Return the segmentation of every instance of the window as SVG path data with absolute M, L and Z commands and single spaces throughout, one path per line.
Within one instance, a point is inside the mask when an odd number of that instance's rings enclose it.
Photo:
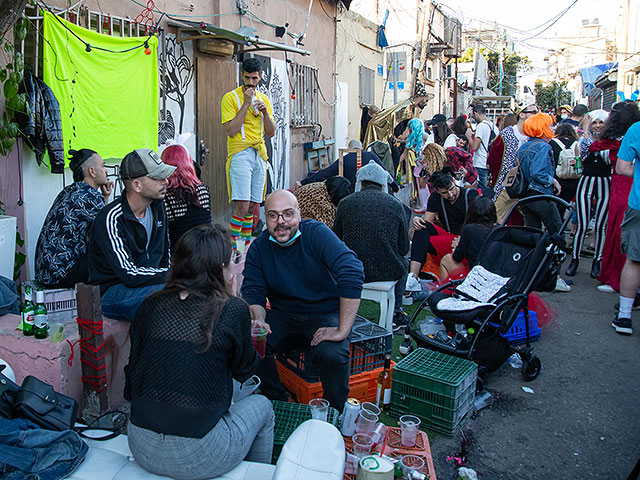
M 319 100 L 318 95 L 318 72 L 316 68 L 306 65 L 291 63 L 293 91 L 295 97 L 292 102 L 291 117 L 291 127 L 298 127 L 313 126 L 319 124 L 318 109 Z
M 359 68 L 359 104 L 361 107 L 375 104 L 375 72 L 367 67 L 360 65 Z

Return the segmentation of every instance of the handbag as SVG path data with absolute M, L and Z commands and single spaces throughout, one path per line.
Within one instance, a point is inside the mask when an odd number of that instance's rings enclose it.
M 523 198 L 529 188 L 529 184 L 526 180 L 518 160 L 516 158 L 516 165 L 510 169 L 504 179 L 503 184 L 508 195 L 512 199 L 516 199 Z
M 29 420 L 45 429 L 61 431 L 71 429 L 75 422 L 78 405 L 74 399 L 59 393 L 54 390 L 52 386 L 32 376 L 27 376 L 17 393 L 13 407 L 15 415 Z
M 0 418 L 12 419 L 15 415 L 13 406 L 15 399 L 15 397 L 19 389 L 18 385 L 8 378 L 4 374 L 0 373 Z M 0 371 L 4 369 L 4 365 L 0 366 Z

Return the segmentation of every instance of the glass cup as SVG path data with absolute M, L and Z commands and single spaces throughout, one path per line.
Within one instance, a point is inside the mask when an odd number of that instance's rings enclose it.
M 51 342 L 54 343 L 58 343 L 63 341 L 64 335 L 63 336 L 64 329 L 64 325 L 61 323 L 53 323 L 50 327 L 50 334 Z
M 421 421 L 418 417 L 411 415 L 404 415 L 400 417 L 401 435 L 401 442 L 402 446 L 409 447 L 415 446 L 418 429 Z
M 311 413 L 312 419 L 315 419 L 323 421 L 327 421 L 329 403 L 326 399 L 322 399 L 316 398 L 318 399 L 313 399 L 309 401 L 309 405 L 311 409 Z
M 375 429 L 376 425 L 378 421 L 378 415 L 375 414 L 368 410 L 361 409 L 358 415 L 356 423 L 356 433 L 371 434 Z
M 421 457 L 414 455 L 404 455 L 401 459 L 401 468 L 404 475 L 408 476 L 415 472 L 421 472 L 424 467 L 424 461 Z
M 264 358 L 266 353 L 266 346 L 267 332 L 264 328 L 258 327 L 253 327 L 251 330 L 251 335 L 253 344 L 260 357 L 260 358 Z
M 380 408 L 373 403 L 369 402 L 364 402 L 360 405 L 362 410 L 366 410 L 378 416 L 382 413 L 381 412 Z
M 366 434 L 361 433 L 357 433 L 352 437 L 354 454 L 356 457 L 361 458 L 369 454 L 371 450 L 373 444 L 373 440 L 371 436 Z

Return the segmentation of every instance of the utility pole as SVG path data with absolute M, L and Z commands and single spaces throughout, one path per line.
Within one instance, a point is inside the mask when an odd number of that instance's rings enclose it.
M 504 72 L 503 68 L 504 54 L 504 45 L 503 41 L 504 37 L 504 33 L 502 33 L 501 36 L 499 55 L 499 91 L 498 95 L 502 97 L 503 84 Z
M 474 65 L 473 80 L 472 93 L 472 97 L 475 97 L 476 93 L 476 86 L 478 75 L 478 71 L 477 73 L 479 60 L 480 51 L 479 53 L 480 41 L 480 27 L 478 24 L 478 28 L 474 52 Z
M 398 77 L 399 79 L 398 70 L 398 52 L 394 50 L 393 54 L 393 58 L 392 69 L 394 84 L 393 94 L 394 98 L 394 105 L 398 103 L 397 95 L 398 87 Z

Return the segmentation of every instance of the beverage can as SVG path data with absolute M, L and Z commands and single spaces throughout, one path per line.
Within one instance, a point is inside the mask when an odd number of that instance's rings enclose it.
M 360 403 L 357 399 L 353 398 L 348 398 L 345 404 L 342 415 L 342 421 L 340 430 L 343 436 L 351 437 L 355 433 L 356 425 L 356 420 L 360 411 Z

